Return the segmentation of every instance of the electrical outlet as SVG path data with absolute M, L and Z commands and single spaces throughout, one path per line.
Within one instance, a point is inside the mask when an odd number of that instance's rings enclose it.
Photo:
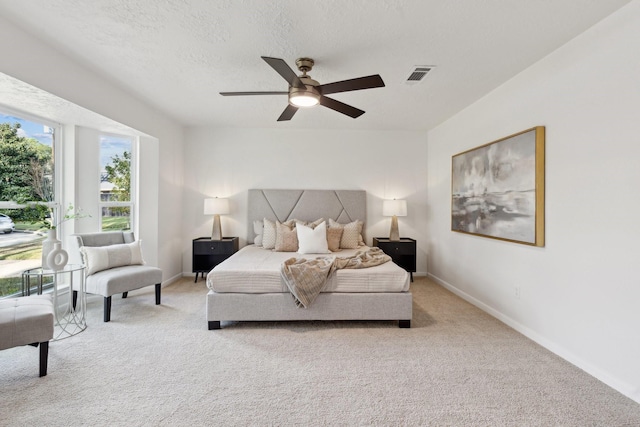
M 521 291 L 520 293 L 520 288 L 519 286 L 515 286 L 514 289 L 514 295 L 516 299 L 520 299 Z

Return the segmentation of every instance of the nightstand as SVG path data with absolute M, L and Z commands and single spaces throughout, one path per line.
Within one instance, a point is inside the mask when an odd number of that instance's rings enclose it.
M 194 283 L 198 281 L 198 273 L 202 277 L 217 265 L 228 258 L 233 254 L 238 251 L 239 247 L 238 237 L 225 237 L 221 240 L 213 240 L 207 237 L 193 239 L 192 256 L 192 272 L 196 273 L 195 279 Z
M 410 273 L 411 281 L 413 281 L 413 272 L 416 272 L 416 240 L 404 237 L 400 238 L 400 241 L 392 241 L 388 238 L 376 237 L 373 240 L 373 246 L 378 247 L 386 254 L 390 256 L 395 263 Z

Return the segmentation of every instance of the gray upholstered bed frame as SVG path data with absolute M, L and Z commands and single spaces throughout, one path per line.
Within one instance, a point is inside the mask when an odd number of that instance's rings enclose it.
M 210 290 L 207 296 L 207 320 L 209 329 L 219 329 L 222 321 L 281 321 L 304 320 L 399 320 L 399 327 L 410 327 L 412 315 L 412 296 L 410 292 L 379 293 L 321 293 L 310 307 L 306 309 L 296 308 L 289 293 L 252 294 L 234 293 L 217 293 Z M 312 221 L 320 217 L 344 223 L 359 219 L 366 222 L 366 192 L 359 190 L 255 190 L 248 190 L 248 242 L 252 242 L 255 237 L 252 221 L 266 218 L 283 222 L 293 218 L 306 221 Z

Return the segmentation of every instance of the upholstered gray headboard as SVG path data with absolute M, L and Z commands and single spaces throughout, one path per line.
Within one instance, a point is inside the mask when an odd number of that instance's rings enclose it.
M 330 219 L 343 223 L 351 222 L 357 219 L 366 222 L 366 192 L 361 190 L 266 190 L 252 189 L 248 191 L 248 242 L 253 242 L 255 235 L 252 221 L 265 218 L 282 222 L 292 219 L 298 219 L 304 221 L 312 221 L 319 218 Z

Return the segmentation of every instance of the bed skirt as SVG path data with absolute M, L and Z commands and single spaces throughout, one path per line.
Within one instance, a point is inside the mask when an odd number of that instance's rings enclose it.
M 312 306 L 306 309 L 297 308 L 290 293 L 247 294 L 237 293 L 218 293 L 210 291 L 207 296 L 207 320 L 209 329 L 220 329 L 220 321 L 278 321 L 311 320 L 398 320 L 400 327 L 410 327 L 410 322 L 412 318 L 412 296 L 410 292 L 379 293 L 322 293 L 317 297 Z

